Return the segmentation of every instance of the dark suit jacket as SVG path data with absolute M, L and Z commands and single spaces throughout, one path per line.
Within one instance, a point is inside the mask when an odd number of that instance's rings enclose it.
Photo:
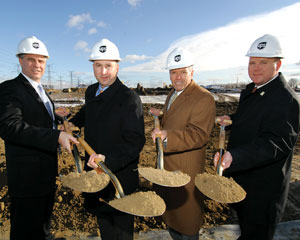
M 288 85 L 281 72 L 278 77 L 268 84 L 260 88 L 253 95 L 251 92 L 254 86 L 254 83 L 249 84 L 245 90 L 241 92 L 240 101 L 237 110 L 232 118 L 233 122 L 229 139 L 228 150 L 232 154 L 233 160 L 231 167 L 225 171 L 225 175 L 231 176 L 246 190 L 247 194 L 246 199 L 235 207 L 242 207 L 247 215 L 247 221 L 259 223 L 273 222 L 278 222 L 284 209 L 287 196 L 291 172 L 291 164 L 294 146 L 296 142 L 299 131 L 300 111 L 299 100 L 295 93 Z
M 38 94 L 24 76 L 21 73 L 16 79 L 6 81 L 0 84 L 0 137 L 4 139 L 5 143 L 7 170 L 9 194 L 16 197 L 40 196 L 45 195 L 51 192 L 55 189 L 55 183 L 57 172 L 57 151 L 59 131 L 52 129 L 52 120 Z
M 121 83 L 118 78 L 112 85 L 102 93 L 96 97 L 95 95 L 99 85 L 97 82 L 87 88 L 85 98 L 85 104 L 71 121 L 78 127 L 84 127 L 85 140 L 96 152 L 106 156 L 105 164 L 118 178 L 124 190 L 125 194 L 129 194 L 135 191 L 138 186 L 138 177 L 137 166 L 139 158 L 139 154 L 142 149 L 145 142 L 143 110 L 140 98 L 135 92 L 131 90 Z M 89 201 L 88 208 L 93 208 L 98 207 L 100 203 L 98 199 L 100 197 L 110 201 L 114 196 L 115 191 L 113 185 L 109 184 L 105 189 L 95 194 L 85 194 L 87 198 L 94 199 Z M 86 170 L 91 170 L 91 168 L 85 166 Z M 86 161 L 90 157 L 86 154 Z

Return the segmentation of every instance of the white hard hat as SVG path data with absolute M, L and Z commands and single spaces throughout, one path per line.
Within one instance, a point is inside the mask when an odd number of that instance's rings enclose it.
M 28 37 L 23 39 L 19 44 L 17 48 L 17 52 L 16 54 L 17 58 L 20 54 L 35 54 L 45 56 L 49 59 L 49 55 L 47 49 L 45 45 L 42 41 L 38 39 L 34 36 L 31 37 Z
M 246 56 L 251 57 L 256 57 L 275 58 L 284 58 L 280 44 L 278 38 L 272 35 L 268 34 L 265 35 L 255 40 L 253 44 L 251 46 L 246 55 Z
M 192 56 L 191 55 L 188 51 L 184 49 L 179 47 L 180 48 L 176 48 L 168 55 L 166 65 L 166 69 L 169 70 L 187 67 L 194 65 L 194 61 Z
M 102 39 L 93 46 L 91 55 L 90 56 L 89 61 L 100 60 L 114 60 L 118 61 L 122 60 L 120 58 L 119 51 L 116 45 L 107 39 Z

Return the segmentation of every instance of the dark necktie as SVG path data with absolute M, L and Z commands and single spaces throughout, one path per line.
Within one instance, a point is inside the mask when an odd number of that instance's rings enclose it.
M 252 89 L 252 93 L 256 92 L 257 88 L 256 86 Z

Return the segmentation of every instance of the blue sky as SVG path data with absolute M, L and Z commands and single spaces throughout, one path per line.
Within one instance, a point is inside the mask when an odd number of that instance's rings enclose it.
M 192 51 L 196 60 L 195 69 L 195 80 L 200 84 L 250 81 L 247 75 L 247 58 L 245 54 L 253 41 L 264 34 L 269 33 L 277 35 L 282 42 L 286 55 L 282 70 L 288 78 L 294 77 L 300 79 L 300 65 L 295 64 L 300 62 L 300 33 L 299 29 L 300 15 L 300 2 L 292 0 L 254 0 L 250 1 L 232 0 L 212 0 L 208 1 L 194 0 L 88 0 L 61 0 L 43 1 L 29 0 L 25 2 L 20 0 L 2 1 L 0 12 L 0 81 L 15 77 L 19 70 L 18 62 L 15 56 L 17 45 L 25 37 L 36 36 L 46 44 L 50 55 L 49 66 L 43 80 L 46 84 L 50 78 L 52 84 L 59 84 L 61 79 L 63 86 L 70 84 L 70 77 L 72 72 L 73 84 L 79 82 L 89 84 L 95 82 L 92 71 L 92 65 L 88 60 L 91 47 L 102 38 L 108 38 L 118 46 L 121 57 L 119 77 L 129 86 L 135 86 L 139 82 L 146 87 L 159 86 L 170 83 L 168 73 L 164 68 L 167 55 L 174 47 L 179 46 L 185 47 Z

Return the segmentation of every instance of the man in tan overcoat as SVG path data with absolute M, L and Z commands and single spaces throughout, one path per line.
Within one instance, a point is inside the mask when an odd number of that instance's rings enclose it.
M 197 85 L 193 79 L 193 67 L 194 63 L 190 54 L 185 50 L 181 48 L 175 48 L 169 55 L 167 59 L 167 68 L 169 72 L 173 88 L 169 94 L 164 105 L 161 126 L 161 130 L 155 128 L 152 134 L 153 142 L 158 134 L 161 136 L 164 143 L 164 168 L 170 171 L 179 170 L 191 176 L 191 181 L 186 185 L 182 187 L 166 187 L 154 185 L 154 190 L 163 198 L 166 203 L 167 209 L 162 218 L 168 226 L 169 233 L 174 240 L 185 239 L 199 239 L 199 231 L 203 223 L 203 196 L 196 188 L 194 182 L 195 175 L 204 172 L 205 164 L 206 146 L 209 140 L 210 134 L 214 124 L 215 116 L 215 104 L 213 96 L 205 89 Z M 152 113 L 157 113 L 158 109 L 151 109 Z

